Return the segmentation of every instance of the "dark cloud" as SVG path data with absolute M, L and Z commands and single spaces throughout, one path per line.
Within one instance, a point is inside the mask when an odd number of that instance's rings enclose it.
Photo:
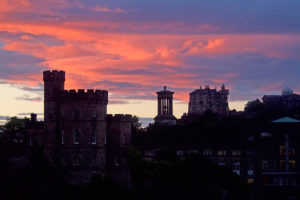
M 31 101 L 36 102 L 40 102 L 44 99 L 40 97 L 32 97 L 28 95 L 24 95 L 20 97 L 15 98 L 18 100 Z
M 41 76 L 43 69 L 42 67 L 38 66 L 43 60 L 38 58 L 27 55 L 26 55 L 12 51 L 8 51 L 2 50 L 0 48 L 0 71 L 1 71 L 0 75 L 0 79 L 5 80 L 3 81 L 12 80 L 18 81 L 23 80 L 33 80 L 32 77 L 27 75 L 32 75 L 36 74 L 37 76 Z

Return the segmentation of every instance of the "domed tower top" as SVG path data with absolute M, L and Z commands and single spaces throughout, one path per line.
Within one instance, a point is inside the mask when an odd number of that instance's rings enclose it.
M 293 90 L 291 88 L 287 87 L 282 90 L 282 95 L 289 95 L 293 94 Z

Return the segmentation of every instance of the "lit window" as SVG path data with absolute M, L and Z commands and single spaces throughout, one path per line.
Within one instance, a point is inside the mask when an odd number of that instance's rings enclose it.
M 240 163 L 238 162 L 234 163 L 233 164 L 233 170 L 240 170 Z
M 294 170 L 296 166 L 296 164 L 295 160 L 289 160 L 289 163 L 290 169 Z
M 217 155 L 220 156 L 226 156 L 226 151 L 224 150 L 219 150 L 221 151 L 217 151 Z
M 74 144 L 79 144 L 79 133 L 77 129 L 75 130 L 73 130 L 73 134 Z
M 271 137 L 272 135 L 272 133 L 265 132 L 261 132 L 261 137 Z
M 248 184 L 250 184 L 254 183 L 254 179 L 252 178 L 248 178 L 247 182 L 248 180 Z
M 92 144 L 96 144 L 96 135 L 97 135 L 95 130 L 92 130 L 91 135 L 91 142 Z
M 286 146 L 280 146 L 279 148 L 280 152 L 280 155 L 285 155 L 286 154 L 285 150 L 286 152 L 285 147 Z

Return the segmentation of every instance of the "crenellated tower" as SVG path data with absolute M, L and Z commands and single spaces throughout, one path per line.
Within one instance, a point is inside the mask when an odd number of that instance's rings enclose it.
M 48 70 L 43 72 L 44 90 L 44 118 L 45 122 L 49 121 L 53 121 L 56 120 L 57 116 L 56 110 L 58 98 L 61 91 L 64 91 L 65 73 L 64 71 L 60 71 L 56 70 L 50 71 Z

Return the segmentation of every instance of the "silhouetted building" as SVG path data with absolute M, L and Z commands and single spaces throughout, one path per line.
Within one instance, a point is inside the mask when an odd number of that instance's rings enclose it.
M 147 134 L 135 136 L 133 145 L 140 151 L 145 160 L 154 160 L 160 151 L 168 149 L 182 159 L 191 154 L 200 154 L 219 165 L 227 167 L 240 176 L 240 178 L 249 184 L 250 194 L 250 199 L 254 200 L 271 199 L 299 199 L 300 191 L 299 181 L 300 175 L 300 146 L 299 148 L 300 137 L 299 133 L 300 127 L 300 121 L 289 117 L 285 117 L 271 122 L 260 132 L 245 135 L 245 132 L 241 132 L 239 137 L 230 137 L 226 138 L 222 137 L 222 132 L 220 132 L 220 136 L 211 138 L 207 136 L 203 138 L 201 135 L 210 135 L 210 132 L 201 132 L 201 130 L 194 132 L 181 132 L 179 127 L 174 129 L 172 133 L 169 133 L 170 129 L 162 134 Z
M 117 181 L 124 184 L 129 185 L 130 181 L 126 158 L 124 155 L 123 149 L 129 146 L 131 142 L 131 115 L 107 115 L 108 91 L 88 89 L 87 91 L 80 89 L 78 91 L 72 90 L 64 90 L 65 72 L 54 70 L 52 71 L 44 71 L 43 75 L 44 85 L 44 122 L 36 122 L 36 118 L 32 115 L 31 122 L 26 123 L 26 131 L 29 136 L 29 145 L 33 145 L 37 141 L 38 144 L 43 146 L 45 158 L 48 164 L 61 166 L 66 169 L 65 177 L 70 183 L 80 184 L 89 183 L 93 174 L 109 175 Z M 113 175 L 116 173 L 123 175 L 121 176 Z
M 153 119 L 155 120 L 155 124 L 164 125 L 175 125 L 176 123 L 176 119 L 174 115 L 173 114 L 173 94 L 175 93 L 166 89 L 166 86 L 164 86 L 164 90 L 157 92 L 158 107 L 157 116 Z
M 299 148 L 300 137 L 299 133 L 300 127 L 300 121 L 289 117 L 284 117 L 270 122 L 269 126 L 262 132 L 256 142 L 256 153 L 257 151 L 256 159 L 260 164 L 260 170 L 257 177 L 256 184 L 260 189 L 261 199 L 300 199 L 300 189 L 299 185 L 300 179 L 300 146 Z
M 284 108 L 291 109 L 295 107 L 300 107 L 300 95 L 296 94 L 293 93 L 293 90 L 287 87 L 288 88 L 283 89 L 282 94 L 280 95 L 264 95 L 262 99 L 263 101 L 263 103 L 270 105 L 283 107 Z
M 197 89 L 190 93 L 190 98 L 189 105 L 188 114 L 195 114 L 200 115 L 207 111 L 207 110 L 211 110 L 212 112 L 221 114 L 222 115 L 227 115 L 229 110 L 228 105 L 228 100 L 229 90 L 225 88 L 224 83 L 221 88 L 221 90 L 217 91 L 217 89 L 210 89 L 209 86 L 205 86 L 205 88 L 200 87 L 200 89 Z

